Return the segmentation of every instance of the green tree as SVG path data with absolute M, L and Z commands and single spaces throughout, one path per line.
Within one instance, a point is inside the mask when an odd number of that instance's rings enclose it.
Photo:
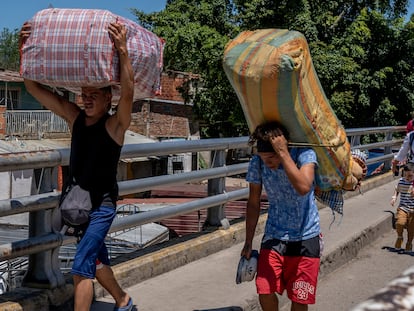
M 201 87 L 197 93 L 192 96 L 184 92 L 183 96 L 194 102 L 194 111 L 201 120 L 202 134 L 207 137 L 231 136 L 236 135 L 247 135 L 247 129 L 242 110 L 236 95 L 222 69 L 222 60 L 224 48 L 228 41 L 240 31 L 233 17 L 234 7 L 231 1 L 227 0 L 174 0 L 168 1 L 164 11 L 146 14 L 142 11 L 133 9 L 133 13 L 137 16 L 137 20 L 145 27 L 166 40 L 164 55 L 164 66 L 166 70 L 184 71 L 199 74 L 202 78 Z
M 345 82 L 328 87 L 328 92 L 331 96 L 331 104 L 337 112 L 348 105 L 353 114 L 343 118 L 345 125 L 355 127 L 400 124 L 407 119 L 398 116 L 399 111 L 406 110 L 406 106 L 412 106 L 411 102 L 405 97 L 403 106 L 401 100 L 401 86 L 408 82 L 400 75 L 405 56 L 401 52 L 401 32 L 403 24 L 403 18 L 387 18 L 388 15 L 376 10 L 371 10 L 363 8 L 360 13 L 345 29 L 341 36 L 336 35 L 332 41 L 340 56 L 349 60 L 351 66 L 338 66 L 337 76 L 333 79 L 341 83 L 341 76 Z M 337 92 L 345 92 L 352 94 L 353 100 L 349 101 L 348 97 L 337 96 L 333 97 Z
M 407 51 L 407 41 L 401 37 L 403 18 L 407 11 L 408 1 L 349 1 L 303 0 L 281 1 L 259 0 L 235 0 L 238 10 L 241 27 L 246 29 L 271 27 L 295 30 L 302 32 L 308 40 L 314 65 L 326 94 L 338 117 L 346 127 L 371 126 L 404 122 L 406 114 L 412 109 L 405 108 L 413 106 L 407 92 L 403 96 L 402 91 L 412 88 L 411 75 L 403 68 L 408 68 L 407 55 L 402 55 L 402 51 Z M 403 115 L 399 111 L 406 111 Z
M 237 11 L 237 19 L 242 30 L 258 29 L 263 28 L 272 28 L 293 29 L 302 32 L 308 40 L 312 41 L 317 39 L 317 31 L 316 26 L 311 16 L 310 1 L 304 0 L 285 0 L 281 1 L 265 0 L 234 0 Z
M 412 20 L 406 23 L 404 19 L 408 5 L 408 0 L 342 0 L 338 1 L 314 0 L 211 0 L 168 0 L 164 11 L 148 14 L 135 10 L 138 21 L 145 27 L 166 39 L 165 65 L 166 69 L 198 73 L 203 79 L 203 87 L 193 98 L 196 111 L 201 119 L 211 126 L 207 128 L 204 134 L 216 137 L 221 135 L 230 136 L 246 134 L 247 129 L 239 103 L 223 72 L 221 65 L 224 45 L 241 31 L 262 28 L 280 28 L 300 31 L 307 39 L 316 71 L 329 101 L 345 127 L 375 126 L 405 123 L 414 107 L 413 94 L 414 78 L 412 73 L 414 50 L 414 25 Z
M 5 27 L 0 34 L 0 67 L 6 69 L 18 71 L 19 67 L 20 57 L 18 49 L 18 39 L 19 31 L 17 30 L 11 31 Z

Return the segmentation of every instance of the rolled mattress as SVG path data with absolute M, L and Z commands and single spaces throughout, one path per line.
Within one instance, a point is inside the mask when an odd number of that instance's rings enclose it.
M 352 158 L 350 145 L 344 128 L 331 107 L 321 86 L 313 65 L 308 45 L 305 38 L 300 32 L 278 29 L 262 29 L 253 31 L 244 31 L 227 44 L 224 52 L 223 65 L 226 74 L 237 95 L 243 109 L 250 131 L 254 130 L 257 125 L 267 121 L 278 121 L 286 127 L 290 135 L 290 144 L 300 146 L 311 145 L 317 155 L 319 165 L 316 172 L 316 183 L 318 190 L 325 191 L 342 189 L 349 190 L 354 190 L 362 177 L 362 169 Z
M 53 86 L 66 87 L 80 87 L 84 86 L 101 87 L 119 84 L 119 58 L 108 32 L 108 23 L 117 21 L 125 26 L 127 30 L 127 47 L 134 73 L 135 92 L 137 96 L 143 98 L 157 94 L 160 89 L 160 79 L 162 70 L 164 41 L 151 32 L 138 25 L 130 20 L 114 14 L 107 10 L 89 9 L 64 9 L 52 8 L 37 12 L 30 21 L 32 28 L 30 36 L 20 50 L 21 64 L 20 72 L 23 77 Z

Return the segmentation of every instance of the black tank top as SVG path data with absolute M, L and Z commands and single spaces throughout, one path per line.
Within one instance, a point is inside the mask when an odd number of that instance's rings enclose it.
M 118 145 L 109 135 L 104 125 L 110 114 L 107 114 L 94 124 L 90 126 L 86 126 L 85 121 L 86 114 L 82 110 L 74 123 L 73 128 L 71 145 L 70 166 L 70 171 L 75 180 L 81 187 L 90 192 L 93 206 L 113 204 L 115 207 L 118 194 L 118 190 L 116 177 L 118 164 L 122 146 Z

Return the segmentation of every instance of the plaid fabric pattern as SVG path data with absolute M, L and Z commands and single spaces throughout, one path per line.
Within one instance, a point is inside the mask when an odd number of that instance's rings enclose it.
M 115 15 L 107 10 L 85 9 L 58 9 L 54 8 L 40 11 L 31 18 L 32 32 L 22 48 L 21 53 L 21 65 L 20 72 L 22 76 L 48 85 L 62 87 L 77 87 L 86 86 L 101 87 L 109 85 L 119 84 L 119 58 L 107 29 L 110 22 L 118 21 L 127 28 L 127 46 L 134 73 L 134 77 L 136 97 L 143 98 L 157 94 L 160 90 L 160 81 L 163 63 L 163 55 L 164 41 L 151 32 L 128 19 Z

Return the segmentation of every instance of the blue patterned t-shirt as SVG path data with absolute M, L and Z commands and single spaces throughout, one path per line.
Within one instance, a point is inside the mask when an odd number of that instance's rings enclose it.
M 298 241 L 310 239 L 320 234 L 320 224 L 318 211 L 314 196 L 314 185 L 307 194 L 302 196 L 298 194 L 290 182 L 281 164 L 278 169 L 273 170 L 266 166 L 259 156 L 255 155 L 250 161 L 246 179 L 249 183 L 262 184 L 266 192 L 269 204 L 268 217 L 266 224 L 263 241 L 271 239 L 277 239 L 287 241 Z M 299 168 L 303 165 L 309 163 L 315 163 L 317 166 L 317 158 L 314 150 L 306 148 L 291 148 L 290 153 L 292 158 L 296 163 Z

